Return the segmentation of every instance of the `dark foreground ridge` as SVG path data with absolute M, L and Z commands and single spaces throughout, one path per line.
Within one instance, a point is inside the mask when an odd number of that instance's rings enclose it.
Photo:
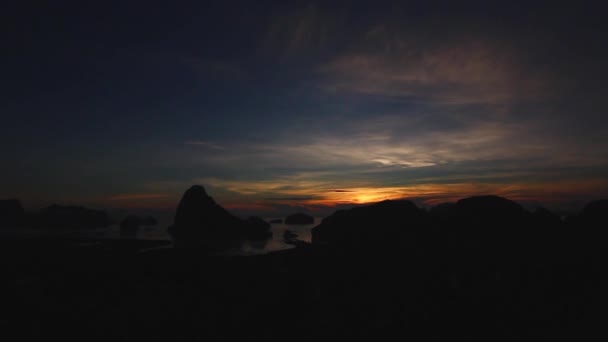
M 72 241 L 32 239 L 0 242 L 0 258 L 5 275 L 0 322 L 6 334 L 15 329 L 24 340 L 73 337 L 100 340 L 311 341 L 321 339 L 346 339 L 444 341 L 604 340 L 607 277 L 605 230 L 608 226 L 606 201 L 591 202 L 580 214 L 564 219 L 543 208 L 530 213 L 515 202 L 495 196 L 472 197 L 425 210 L 406 200 L 390 201 L 335 212 L 313 229 L 313 244 L 262 256 L 242 257 L 217 256 L 207 245 L 216 239 L 248 239 L 246 229 L 266 223 L 257 219 L 241 220 L 230 214 L 205 193 L 204 188 L 195 186 L 186 192 L 178 207 L 172 232 L 179 239 L 192 240 L 181 248 L 156 249 L 140 241 L 110 241 L 84 245 Z M 21 211 L 4 209 L 8 214 Z

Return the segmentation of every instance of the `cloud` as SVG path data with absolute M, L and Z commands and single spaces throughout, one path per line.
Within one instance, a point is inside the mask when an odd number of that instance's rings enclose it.
M 225 147 L 218 144 L 206 141 L 198 140 L 193 140 L 185 142 L 186 145 L 191 145 L 205 147 L 210 149 L 219 150 L 223 150 L 226 148 Z
M 279 51 L 279 55 L 284 58 L 317 52 L 329 43 L 339 31 L 341 17 L 339 13 L 332 13 L 323 10 L 311 3 L 306 6 L 284 11 L 277 15 L 275 20 L 270 25 L 263 40 L 263 44 L 264 49 L 272 51 Z
M 111 196 L 108 199 L 111 201 L 128 201 L 147 200 L 164 199 L 170 197 L 170 194 L 158 193 L 135 193 L 133 194 L 119 194 Z
M 467 120 L 448 125 L 434 125 L 430 122 L 439 115 L 378 115 L 333 127 L 331 134 L 320 128 L 310 130 L 306 135 L 273 137 L 272 141 L 261 143 L 234 142 L 226 144 L 226 153 L 205 156 L 200 170 L 218 169 L 218 174 L 198 178 L 193 182 L 208 185 L 221 201 L 235 206 L 253 204 L 260 206 L 299 205 L 322 207 L 372 202 L 386 199 L 415 198 L 429 204 L 455 200 L 471 195 L 496 194 L 519 200 L 554 200 L 589 194 L 607 194 L 608 187 L 598 174 L 589 174 L 587 170 L 608 170 L 608 164 L 597 150 L 591 149 L 583 151 L 544 132 L 542 122 L 517 122 L 510 120 Z
M 409 33 L 391 32 L 381 27 L 370 31 L 360 44 L 361 46 L 336 57 L 331 61 L 321 66 L 319 70 L 327 79 L 321 87 L 331 93 L 353 93 L 363 95 L 401 99 L 412 102 L 449 105 L 504 105 L 513 101 L 544 96 L 543 82 L 540 78 L 522 65 L 517 53 L 508 47 L 496 42 L 474 37 L 450 37 L 440 41 L 423 41 L 409 37 Z M 382 48 L 378 49 L 378 40 L 385 41 Z M 370 47 L 369 41 L 375 42 Z
M 296 197 L 274 197 L 266 198 L 262 199 L 265 201 L 274 202 L 283 202 L 287 201 L 287 202 L 291 201 L 300 202 L 305 202 L 310 201 L 316 199 L 316 197 L 314 196 L 300 196 Z
M 426 168 L 445 164 L 469 161 L 516 160 L 550 157 L 554 160 L 573 158 L 577 156 L 566 154 L 542 139 L 536 139 L 523 134 L 525 128 L 528 132 L 532 127 L 513 123 L 480 123 L 457 129 L 417 131 L 413 127 L 411 133 L 395 118 L 393 125 L 394 132 L 352 132 L 348 129 L 336 131 L 334 135 L 326 135 L 312 134 L 300 140 L 280 141 L 268 144 L 253 144 L 233 148 L 234 153 L 229 156 L 222 155 L 213 160 L 222 165 L 247 165 L 251 168 L 280 168 L 286 165 L 303 169 L 310 168 L 323 169 L 363 167 L 376 170 L 384 168 Z

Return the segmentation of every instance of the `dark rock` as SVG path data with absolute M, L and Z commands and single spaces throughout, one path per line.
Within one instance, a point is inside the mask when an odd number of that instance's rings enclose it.
M 312 244 L 324 244 L 349 248 L 376 247 L 380 248 L 394 246 L 406 240 L 414 242 L 419 228 L 425 225 L 427 220 L 427 213 L 417 207 L 412 202 L 405 200 L 389 200 L 366 206 L 359 207 L 348 210 L 340 210 L 325 218 L 322 223 L 312 229 Z
M 519 203 L 497 196 L 475 196 L 458 200 L 454 205 L 447 205 L 431 210 L 432 224 L 436 236 L 444 243 L 452 247 L 481 248 L 487 251 L 514 250 L 526 243 L 530 244 L 541 239 L 544 233 L 533 227 L 529 227 L 535 225 L 531 215 Z
M 285 218 L 285 224 L 299 225 L 312 224 L 314 223 L 314 218 L 311 216 L 307 214 L 303 213 L 296 213 L 291 215 L 290 215 Z
M 268 238 L 273 235 L 270 231 L 271 225 L 265 221 L 261 217 L 253 216 L 248 218 L 245 222 L 245 237 L 249 239 L 264 239 Z
M 255 239 L 266 238 L 270 236 L 270 225 L 260 218 L 254 217 L 245 221 L 231 214 L 218 204 L 208 195 L 202 186 L 196 185 L 186 191 L 179 204 L 176 213 L 173 226 L 169 227 L 169 233 L 182 245 L 203 245 L 208 247 L 223 245 L 220 249 L 234 247 L 239 244 L 245 239 Z
M 0 200 L 0 226 L 4 226 L 9 227 L 19 226 L 23 224 L 25 216 L 25 211 L 19 200 L 15 199 L 8 199 L 6 200 Z
M 34 216 L 34 226 L 40 227 L 59 228 L 98 228 L 107 227 L 111 222 L 106 212 L 98 210 L 90 209 L 78 206 L 68 206 L 52 205 L 42 210 L 38 215 Z
M 562 224 L 562 220 L 561 220 L 560 216 L 543 207 L 538 207 L 532 214 L 532 219 L 536 227 L 543 226 L 541 227 L 550 226 L 556 227 Z
M 283 220 L 281 219 L 273 219 L 269 221 L 269 223 L 274 224 L 282 224 L 283 222 Z
M 243 221 L 231 214 L 218 204 L 208 195 L 202 186 L 195 185 L 186 191 L 179 204 L 176 213 L 173 226 L 170 232 L 176 239 L 235 239 L 239 237 L 243 227 Z
M 527 213 L 522 206 L 515 202 L 498 196 L 476 196 L 458 200 L 452 209 L 455 214 L 461 218 L 465 219 L 470 223 L 478 223 L 485 224 L 489 223 L 496 224 L 503 224 L 521 220 L 527 218 Z

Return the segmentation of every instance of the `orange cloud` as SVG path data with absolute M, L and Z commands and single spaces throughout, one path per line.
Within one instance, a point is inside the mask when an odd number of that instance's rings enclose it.
M 154 193 L 130 193 L 126 194 L 118 194 L 105 198 L 100 201 L 104 206 L 126 208 L 144 208 L 167 209 L 175 208 L 179 199 L 176 194 Z
M 579 198 L 587 200 L 594 196 L 605 196 L 608 192 L 608 180 L 587 180 L 583 181 L 549 182 L 507 184 L 497 183 L 465 183 L 443 184 L 420 184 L 404 186 L 384 187 L 342 187 L 340 191 L 330 188 L 325 189 L 313 188 L 295 188 L 282 193 L 302 196 L 307 194 L 311 198 L 300 201 L 284 200 L 265 201 L 257 199 L 248 204 L 243 203 L 227 205 L 231 208 L 241 208 L 267 210 L 274 204 L 296 205 L 313 208 L 320 207 L 331 207 L 336 205 L 373 203 L 384 200 L 413 198 L 421 200 L 427 204 L 432 205 L 444 202 L 453 202 L 469 196 L 494 194 L 518 201 L 537 201 L 545 203 L 558 202 L 574 198 Z M 262 190 L 265 186 L 258 183 L 257 188 Z M 248 189 L 256 188 L 256 185 L 249 185 Z M 247 197 L 254 197 L 254 193 L 249 193 Z

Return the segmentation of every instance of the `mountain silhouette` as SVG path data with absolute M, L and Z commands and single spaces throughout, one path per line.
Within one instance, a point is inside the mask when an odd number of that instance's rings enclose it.
M 232 241 L 236 242 L 245 239 L 267 238 L 270 234 L 270 225 L 261 219 L 254 217 L 245 221 L 233 215 L 217 203 L 206 192 L 204 186 L 194 185 L 185 192 L 181 199 L 177 208 L 173 225 L 168 229 L 171 236 L 183 245 L 195 245 L 200 244 L 209 245 L 219 241 Z
M 496 224 L 503 224 L 509 222 L 523 220 L 528 214 L 522 206 L 515 202 L 499 196 L 490 195 L 488 196 L 476 196 L 462 199 L 456 202 L 452 209 L 457 216 L 468 221 L 468 223 L 477 224 L 485 224 L 489 223 Z
M 450 246 L 458 246 L 481 247 L 491 249 L 501 246 L 514 248 L 541 243 L 552 233 L 547 230 L 561 227 L 562 222 L 558 216 L 543 208 L 538 209 L 533 213 L 528 212 L 519 203 L 497 196 L 475 196 L 462 199 L 454 203 L 443 203 L 431 208 L 428 212 L 419 208 L 413 203 L 407 200 L 390 200 L 347 210 L 340 210 L 325 218 L 322 223 L 312 229 L 312 244 L 354 249 L 382 247 L 382 248 L 409 249 L 434 248 L 439 245 Z M 561 232 L 554 230 L 553 235 L 558 237 Z M 600 214 L 603 210 L 592 209 Z
M 417 229 L 426 224 L 427 218 L 426 212 L 420 209 L 413 203 L 407 200 L 389 200 L 370 205 L 354 208 L 347 210 L 340 210 L 327 217 L 317 226 L 312 229 L 312 244 L 323 244 L 345 248 L 358 248 L 378 246 L 392 246 L 406 239 L 413 239 Z

